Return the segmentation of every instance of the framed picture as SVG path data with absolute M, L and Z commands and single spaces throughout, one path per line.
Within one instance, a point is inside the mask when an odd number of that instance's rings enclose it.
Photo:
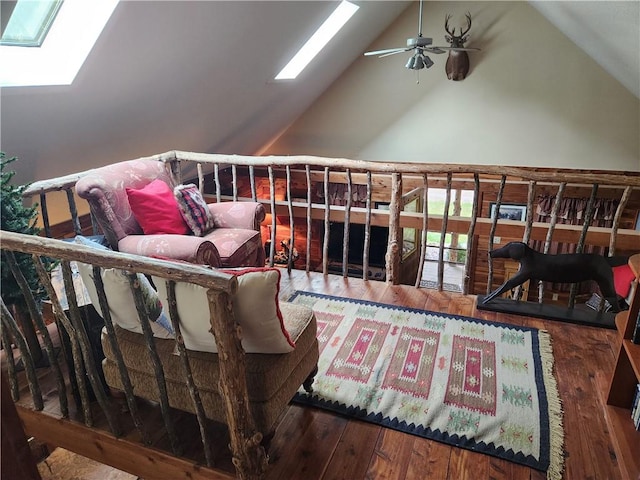
M 500 204 L 499 219 L 504 219 L 522 221 L 526 221 L 527 209 L 526 205 L 514 204 Z M 490 218 L 494 219 L 496 207 L 496 202 L 490 202 Z

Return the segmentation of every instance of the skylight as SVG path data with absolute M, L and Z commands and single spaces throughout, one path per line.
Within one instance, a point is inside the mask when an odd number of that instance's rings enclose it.
M 3 17 L 11 13 L 6 26 L 3 25 L 2 35 L 0 39 L 0 45 L 9 45 L 29 47 L 39 47 L 43 42 L 56 15 L 62 4 L 62 0 L 42 0 L 38 1 L 18 0 L 17 3 L 13 2 L 7 2 L 3 4 L 1 13 Z
M 275 78 L 276 80 L 295 79 L 301 72 L 337 33 L 360 7 L 345 0 L 344 0 L 311 37 L 291 60 Z
M 15 86 L 70 85 L 73 81 L 118 3 L 118 0 L 64 0 L 44 39 L 39 47 L 31 47 L 0 45 L 0 87 Z M 22 2 L 18 2 L 15 8 L 19 7 Z

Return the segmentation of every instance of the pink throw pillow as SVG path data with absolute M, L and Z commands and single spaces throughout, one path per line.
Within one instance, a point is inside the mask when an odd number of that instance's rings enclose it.
M 137 189 L 125 188 L 131 208 L 137 221 L 146 235 L 157 234 L 189 234 L 191 231 L 189 227 L 185 222 L 183 218 L 172 190 L 164 181 L 158 179 L 153 181 L 141 189 Z

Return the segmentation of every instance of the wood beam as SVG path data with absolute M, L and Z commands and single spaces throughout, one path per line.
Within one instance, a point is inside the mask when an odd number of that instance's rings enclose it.
M 236 478 L 232 474 L 209 468 L 184 459 L 173 456 L 161 451 L 124 438 L 116 438 L 105 431 L 89 428 L 84 425 L 70 420 L 36 412 L 17 404 L 18 414 L 23 423 L 26 434 L 37 438 L 41 441 L 69 450 L 96 461 L 144 478 L 168 478 L 178 480 L 230 480 Z
M 526 224 L 517 221 L 500 219 L 498 223 L 495 235 L 500 237 L 511 238 L 522 238 Z M 637 251 L 640 244 L 640 232 L 625 229 L 617 230 L 617 248 L 624 251 Z M 576 243 L 582 229 L 581 225 L 573 225 L 557 224 L 553 236 L 553 241 L 572 243 Z M 591 227 L 588 232 L 586 241 L 589 245 L 608 247 L 610 240 L 610 229 L 602 227 Z M 448 216 L 447 230 L 454 233 L 467 234 L 471 219 L 468 217 Z M 421 229 L 423 224 L 423 218 L 421 213 L 408 212 L 401 212 L 400 226 L 404 228 L 414 228 Z M 380 226 L 389 226 L 389 212 L 384 210 L 371 210 L 371 225 Z M 531 239 L 544 241 L 550 224 L 535 221 L 532 225 Z M 491 228 L 491 218 L 477 218 L 475 234 L 479 236 L 488 236 Z M 364 224 L 366 220 L 366 208 L 352 207 L 350 213 L 350 222 Z M 329 221 L 344 222 L 344 206 L 332 205 L 329 214 Z M 294 217 L 307 218 L 307 204 L 302 202 L 292 202 Z M 311 218 L 315 220 L 325 220 L 325 206 L 321 204 L 312 204 Z M 429 231 L 439 231 L 442 226 L 442 215 L 429 215 Z M 284 201 L 275 201 L 275 208 L 276 216 L 288 217 L 288 203 Z M 261 201 L 267 213 L 271 213 L 271 205 L 269 201 Z

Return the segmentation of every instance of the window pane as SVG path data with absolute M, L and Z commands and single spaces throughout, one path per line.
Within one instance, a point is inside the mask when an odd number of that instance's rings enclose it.
M 62 0 L 18 0 L 0 40 L 0 44 L 4 45 L 25 46 L 39 47 L 43 42 L 54 19 L 59 9 L 62 4 Z

